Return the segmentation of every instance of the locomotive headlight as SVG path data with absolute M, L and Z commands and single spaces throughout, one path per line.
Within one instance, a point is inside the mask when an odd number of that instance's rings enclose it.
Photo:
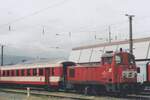
M 135 72 L 134 76 L 137 77 L 137 73 Z
M 125 74 L 124 73 L 122 77 L 125 78 L 126 78 Z
M 129 72 L 128 75 L 129 78 L 133 77 L 134 73 L 133 72 Z
M 112 72 L 112 68 L 109 68 L 108 72 Z
M 122 76 L 124 78 L 133 78 L 137 77 L 137 75 L 136 71 L 123 71 Z
M 127 76 L 127 75 L 124 71 L 122 74 L 123 79 L 124 78 L 128 77 Z

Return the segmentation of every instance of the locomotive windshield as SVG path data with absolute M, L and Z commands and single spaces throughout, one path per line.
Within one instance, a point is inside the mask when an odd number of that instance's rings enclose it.
M 121 64 L 122 63 L 122 59 L 121 54 L 120 56 L 119 54 L 115 56 L 116 65 L 117 64 Z
M 134 56 L 128 53 L 123 54 L 119 53 L 115 55 L 115 60 L 116 64 L 135 64 L 135 61 Z
M 129 64 L 135 64 L 135 60 L 133 55 L 129 54 L 128 56 Z
M 103 57 L 102 60 L 103 64 L 111 64 L 112 62 L 112 56 L 108 57 Z
M 106 53 L 102 55 L 102 64 L 111 64 L 112 62 L 113 57 L 113 53 L 112 52 L 108 53 L 110 52 L 106 52 Z

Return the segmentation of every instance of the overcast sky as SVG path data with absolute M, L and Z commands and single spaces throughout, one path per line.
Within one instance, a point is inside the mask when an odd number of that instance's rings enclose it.
M 39 56 L 40 57 L 67 57 L 72 47 L 80 45 L 86 45 L 90 43 L 94 43 L 103 42 L 107 40 L 108 34 L 108 27 L 111 26 L 112 39 L 118 38 L 116 40 L 124 39 L 128 39 L 128 19 L 124 14 L 134 14 L 135 16 L 133 19 L 133 28 L 134 38 L 141 37 L 145 37 L 150 36 L 150 5 L 149 7 L 150 1 L 148 0 L 0 0 L 0 43 L 5 45 L 5 54 L 14 55 L 21 55 L 35 57 Z M 95 40 L 95 34 L 98 39 Z

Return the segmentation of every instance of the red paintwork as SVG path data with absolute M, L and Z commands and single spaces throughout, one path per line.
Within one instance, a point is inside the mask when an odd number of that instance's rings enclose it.
M 24 84 L 37 85 L 46 85 L 45 82 L 37 82 L 27 81 L 29 82 L 23 81 L 19 82 L 11 81 L 0 81 L 0 83 L 11 84 Z
M 54 72 L 55 72 L 54 75 L 57 76 L 61 76 L 63 74 L 62 70 L 62 66 L 61 68 L 59 67 L 55 67 Z
M 147 81 L 150 82 L 150 64 L 148 64 L 147 68 L 148 66 L 147 71 Z
M 70 77 L 68 77 L 69 82 L 70 81 L 78 82 L 82 83 L 83 82 L 91 82 L 95 83 L 93 82 L 101 83 L 105 83 L 107 78 L 108 78 L 108 75 L 104 72 L 103 72 L 105 68 L 105 67 L 96 66 L 94 67 L 84 67 L 80 66 L 82 67 L 76 66 L 75 69 L 75 77 L 74 78 Z
M 19 82 L 11 81 L 0 81 L 0 83 L 7 84 L 17 84 L 22 85 L 20 84 L 29 85 L 48 85 L 44 82 L 37 82 L 27 81 L 29 82 L 23 81 Z M 54 86 L 58 86 L 59 85 L 58 82 L 51 82 L 50 85 Z
M 97 64 L 99 65 L 91 66 L 90 64 L 87 66 L 75 65 L 77 66 L 66 66 L 64 67 L 68 69 L 63 69 L 63 66 L 59 67 L 46 67 L 46 69 L 43 65 L 43 75 L 40 76 L 39 74 L 39 70 L 37 70 L 37 75 L 35 76 L 39 77 L 44 76 L 45 78 L 45 82 L 35 82 L 31 80 L 30 80 L 27 82 L 26 83 L 23 79 L 20 81 L 4 81 L 0 80 L 0 83 L 11 84 L 19 84 L 38 85 L 47 85 L 56 87 L 60 87 L 59 86 L 62 81 L 56 82 L 50 82 L 49 79 L 50 76 L 60 76 L 61 78 L 62 79 L 67 79 L 67 81 L 71 83 L 72 84 L 94 84 L 98 85 L 113 84 L 131 83 L 135 83 L 137 82 L 137 78 L 136 76 L 132 78 L 123 78 L 123 71 L 136 71 L 136 65 L 134 64 L 129 64 L 129 58 L 128 60 L 129 53 L 125 52 L 116 52 L 118 53 L 114 53 L 110 56 L 112 57 L 111 62 L 113 63 L 104 63 L 106 59 L 102 59 L 101 63 Z M 21 75 L 21 71 L 19 68 L 19 74 L 20 75 L 16 76 L 16 70 L 11 70 L 11 66 L 10 69 L 10 70 L 14 72 L 14 75 L 11 75 L 11 72 L 8 76 L 6 71 L 4 76 L 7 77 L 7 76 L 11 77 L 15 76 L 16 77 L 20 77 Z M 120 54 L 123 59 L 121 64 L 117 64 L 115 60 L 116 55 Z M 24 74 L 26 74 L 22 77 L 28 77 L 33 76 L 33 68 L 30 69 L 30 74 L 31 75 L 27 76 L 27 69 L 24 70 Z M 74 69 L 74 76 L 70 76 L 70 69 Z M 63 75 L 63 71 L 66 70 L 67 70 L 67 75 Z M 0 75 L 3 76 L 3 74 L 0 70 Z M 104 55 L 103 58 L 106 56 L 108 56 L 109 55 Z M 66 78 L 62 77 L 64 76 L 68 76 Z M 64 81 L 65 82 L 66 80 L 64 80 Z M 40 67 L 39 69 L 41 69 Z M 149 69 L 150 71 L 150 68 Z
M 128 60 L 128 56 L 127 58 L 128 53 L 124 52 L 119 53 L 123 56 L 123 63 L 125 64 L 121 65 L 118 65 L 115 63 L 114 56 L 113 57 L 112 63 L 110 64 L 100 64 L 96 66 L 81 66 L 77 65 L 79 66 L 73 66 L 75 67 L 70 66 L 67 71 L 68 75 L 67 78 L 70 83 L 75 84 L 103 84 L 101 85 L 112 83 L 112 84 L 119 83 L 135 83 L 137 82 L 137 78 L 136 77 L 132 78 L 128 78 L 124 79 L 122 77 L 122 72 L 125 71 L 136 71 L 136 66 L 134 65 L 129 65 Z M 75 75 L 74 77 L 70 77 L 69 74 L 70 74 L 69 70 L 72 69 L 76 70 L 75 71 Z M 111 68 L 112 70 L 110 73 Z

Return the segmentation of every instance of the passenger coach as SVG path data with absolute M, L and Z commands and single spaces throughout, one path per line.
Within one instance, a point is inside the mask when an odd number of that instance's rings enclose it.
M 65 74 L 64 70 L 66 66 L 76 64 L 72 62 L 59 62 L 61 63 L 53 64 L 41 64 L 29 65 L 31 64 L 23 65 L 6 66 L 2 66 L 0 69 L 0 83 L 1 85 L 14 86 L 18 85 L 23 86 L 39 86 L 41 87 L 46 86 L 46 88 L 50 88 L 48 87 L 55 88 L 60 88 L 64 83 L 63 84 L 65 77 L 64 79 Z

